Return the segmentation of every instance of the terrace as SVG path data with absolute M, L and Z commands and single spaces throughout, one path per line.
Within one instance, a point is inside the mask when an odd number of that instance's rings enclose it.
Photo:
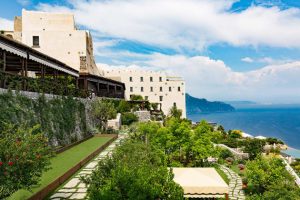
M 21 90 L 35 92 L 47 93 L 61 95 L 71 95 L 81 97 L 87 97 L 93 95 L 101 97 L 120 98 L 124 98 L 125 85 L 123 83 L 98 76 L 89 74 L 81 74 L 76 70 L 60 61 L 42 53 L 32 48 L 0 34 L 0 87 L 6 89 Z

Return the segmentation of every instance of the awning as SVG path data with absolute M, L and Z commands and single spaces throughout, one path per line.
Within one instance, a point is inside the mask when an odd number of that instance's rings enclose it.
M 15 54 L 24 58 L 27 58 L 27 54 L 26 51 L 22 51 L 22 50 L 16 48 L 1 42 L 0 40 L 0 48 L 4 49 L 4 50 L 9 52 Z
M 174 181 L 177 183 L 183 188 L 185 197 L 196 197 L 200 198 L 215 197 L 219 197 L 229 193 L 229 188 L 225 181 L 222 178 L 214 168 L 173 168 L 174 177 Z
M 35 61 L 39 63 L 50 67 L 57 70 L 62 71 L 69 74 L 74 76 L 79 77 L 79 74 L 74 72 L 70 70 L 68 70 L 64 68 L 60 67 L 57 65 L 45 60 L 38 57 L 30 54 L 29 57 L 29 59 Z

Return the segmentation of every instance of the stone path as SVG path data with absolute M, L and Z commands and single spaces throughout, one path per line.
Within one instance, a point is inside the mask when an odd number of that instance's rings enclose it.
M 107 156 L 110 156 L 115 147 L 119 144 L 124 137 L 124 135 L 119 136 L 119 137 L 103 151 L 91 161 L 83 168 L 79 172 L 77 175 L 70 180 L 60 189 L 50 197 L 51 200 L 70 199 L 86 199 L 87 189 L 87 187 L 80 179 L 81 176 L 88 176 L 97 168 L 98 162 L 98 161 Z
M 220 169 L 226 174 L 230 181 L 229 184 L 229 199 L 232 200 L 245 200 L 245 194 L 242 188 L 242 180 L 240 176 L 236 173 L 230 169 L 222 165 L 220 165 Z

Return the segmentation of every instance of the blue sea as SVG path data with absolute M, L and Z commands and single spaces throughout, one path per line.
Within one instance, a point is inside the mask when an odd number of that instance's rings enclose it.
M 196 122 L 204 119 L 210 122 L 215 122 L 222 125 L 226 130 L 233 129 L 239 129 L 245 132 L 254 136 L 262 135 L 268 137 L 275 137 L 280 139 L 284 141 L 292 149 L 289 149 L 296 157 L 300 157 L 300 151 L 294 149 L 300 149 L 300 107 L 294 108 L 285 108 L 263 107 L 256 107 L 254 108 L 240 108 L 233 112 L 214 113 L 200 114 L 192 114 L 188 115 L 188 118 Z

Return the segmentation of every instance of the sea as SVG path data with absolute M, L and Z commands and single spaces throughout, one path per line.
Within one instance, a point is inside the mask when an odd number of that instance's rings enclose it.
M 211 113 L 192 114 L 188 114 L 188 118 L 195 122 L 199 121 L 204 120 L 217 123 L 221 125 L 227 130 L 238 129 L 244 132 L 254 136 L 276 137 L 284 141 L 290 148 L 285 152 L 297 158 L 300 158 L 300 107 L 275 107 L 263 106 L 259 107 L 255 107 L 247 108 L 239 108 L 233 112 Z

